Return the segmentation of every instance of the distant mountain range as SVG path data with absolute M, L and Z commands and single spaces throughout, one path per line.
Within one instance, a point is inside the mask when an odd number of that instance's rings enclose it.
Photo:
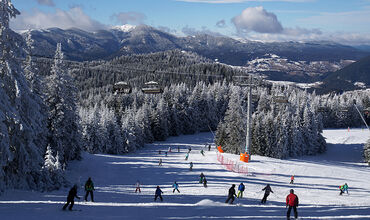
M 339 70 L 329 74 L 324 78 L 323 83 L 317 89 L 321 93 L 325 93 L 334 91 L 337 92 L 341 92 L 351 90 L 359 89 L 370 88 L 370 56 L 369 56 L 362 59 Z
M 265 43 L 253 41 L 240 41 L 232 38 L 219 36 L 214 36 L 203 34 L 194 36 L 178 37 L 152 27 L 143 25 L 132 28 L 116 28 L 109 30 L 103 30 L 95 32 L 88 32 L 77 29 L 72 29 L 64 30 L 56 28 L 52 28 L 45 30 L 32 30 L 32 36 L 34 40 L 34 54 L 46 56 L 52 56 L 57 43 L 61 41 L 63 50 L 68 59 L 77 60 L 81 61 L 85 60 L 108 59 L 116 56 L 157 52 L 176 49 L 194 52 L 207 58 L 231 65 L 242 66 L 246 65 L 248 61 L 262 57 L 266 54 L 275 54 L 281 57 L 294 61 L 328 61 L 337 62 L 341 60 L 357 60 L 367 55 L 370 55 L 370 52 L 347 46 L 331 42 L 309 42 L 305 43 L 295 42 L 283 42 Z
M 364 63 L 368 62 L 367 58 L 356 63 L 352 62 L 370 55 L 370 51 L 365 47 L 356 48 L 331 42 L 281 42 L 265 43 L 253 41 L 244 41 L 222 36 L 214 36 L 203 34 L 193 36 L 179 37 L 149 26 L 144 25 L 135 27 L 121 27 L 93 32 L 88 32 L 78 29 L 71 29 L 65 30 L 54 28 L 43 30 L 32 30 L 31 32 L 34 43 L 33 55 L 40 56 L 53 57 L 57 42 L 62 42 L 62 51 L 66 54 L 66 59 L 80 61 L 103 59 L 107 60 L 123 55 L 144 54 L 172 50 L 179 50 L 193 52 L 211 60 L 235 66 L 243 66 L 249 72 L 263 74 L 269 79 L 308 83 L 325 80 L 322 86 L 326 90 L 345 88 L 357 88 L 362 83 L 354 85 L 355 82 L 363 82 L 365 86 L 369 86 L 369 74 Z

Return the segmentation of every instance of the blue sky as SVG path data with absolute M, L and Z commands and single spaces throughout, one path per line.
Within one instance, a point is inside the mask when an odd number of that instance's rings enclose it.
M 298 41 L 321 40 L 331 40 L 346 44 L 370 44 L 370 0 L 12 0 L 13 4 L 23 13 L 12 22 L 12 27 L 17 30 L 33 28 L 40 28 L 59 27 L 64 29 L 75 27 L 90 31 L 109 28 L 116 25 L 130 24 L 134 25 L 145 24 L 168 31 L 176 35 L 191 35 L 202 32 L 217 35 L 224 35 L 236 38 L 265 41 L 277 41 L 294 40 Z

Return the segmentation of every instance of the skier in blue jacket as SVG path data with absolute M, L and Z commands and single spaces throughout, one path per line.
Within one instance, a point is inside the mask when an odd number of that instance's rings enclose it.
M 245 187 L 243 183 L 240 183 L 239 187 L 238 188 L 238 193 L 237 198 L 240 198 L 238 197 L 242 198 L 243 197 L 243 193 L 245 189 Z
M 176 189 L 180 194 L 180 192 L 178 188 L 179 186 L 176 181 L 175 181 L 173 185 L 174 190 L 173 188 L 173 194 L 175 191 Z

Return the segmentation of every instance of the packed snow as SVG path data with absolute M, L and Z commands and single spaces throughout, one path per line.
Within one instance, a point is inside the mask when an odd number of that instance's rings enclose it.
M 218 162 L 214 145 L 210 151 L 203 146 L 208 143 L 213 143 L 212 133 L 204 133 L 170 138 L 164 142 L 158 142 L 148 145 L 142 150 L 122 156 L 83 154 L 83 160 L 74 162 L 67 168 L 67 175 L 72 184 L 78 184 L 78 191 L 81 201 L 76 200 L 74 211 L 62 211 L 69 188 L 51 192 L 7 191 L 0 196 L 0 219 L 25 219 L 29 220 L 52 219 L 132 219 L 275 219 L 286 219 L 285 199 L 290 189 L 294 189 L 300 201 L 298 211 L 300 219 L 370 219 L 370 169 L 362 160 L 363 143 L 370 137 L 370 131 L 362 129 L 324 130 L 324 135 L 328 143 L 328 150 L 325 154 L 284 160 L 276 159 L 253 155 L 250 163 L 246 164 L 249 173 L 241 174 L 227 171 L 225 167 Z M 244 198 L 235 199 L 234 205 L 224 204 L 231 184 L 239 185 L 242 181 L 245 185 Z M 83 202 L 84 193 L 83 186 L 88 177 L 92 177 L 95 187 L 94 196 L 95 202 Z M 268 183 L 272 186 L 273 193 L 269 195 L 266 205 L 259 204 L 263 194 L 262 188 Z M 154 202 L 154 192 L 157 185 L 162 188 L 164 202 Z M 339 195 L 339 186 L 345 183 L 349 184 L 349 194 Z M 205 188 L 198 181 L 201 171 L 205 174 L 209 187 Z M 135 184 L 139 180 L 142 184 L 141 193 L 135 193 Z M 172 183 L 178 182 L 180 193 L 172 191 Z M 238 155 L 224 154 L 225 157 L 238 161 Z M 183 159 L 190 146 L 192 150 L 188 160 Z M 295 184 L 289 184 L 291 175 L 295 175 Z M 189 170 L 189 162 L 194 162 L 193 171 Z M 164 153 L 170 146 L 171 150 L 166 157 Z M 160 157 L 163 161 L 163 166 L 158 166 Z M 205 157 L 200 154 L 201 148 L 205 151 Z

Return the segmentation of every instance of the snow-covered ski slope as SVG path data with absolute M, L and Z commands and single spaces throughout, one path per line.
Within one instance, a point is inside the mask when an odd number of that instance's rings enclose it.
M 171 220 L 186 219 L 286 219 L 285 197 L 292 187 L 301 201 L 298 210 L 300 219 L 370 219 L 370 168 L 362 160 L 362 145 L 370 136 L 370 131 L 353 129 L 349 132 L 345 130 L 325 130 L 324 134 L 328 143 L 328 151 L 323 155 L 284 160 L 273 159 L 259 156 L 252 156 L 252 162 L 248 164 L 248 175 L 229 172 L 217 160 L 214 145 L 210 152 L 206 149 L 204 157 L 199 153 L 206 143 L 212 143 L 213 138 L 211 132 L 170 138 L 166 141 L 148 145 L 145 149 L 129 155 L 119 156 L 83 154 L 83 161 L 73 163 L 67 170 L 71 182 L 79 184 L 79 196 L 84 197 L 83 184 L 91 176 L 96 188 L 94 193 L 95 203 L 77 201 L 74 208 L 80 212 L 60 211 L 69 189 L 51 192 L 8 191 L 0 197 L 0 220 L 17 219 L 37 220 L 66 219 L 71 220 L 94 219 L 131 219 L 167 219 Z M 246 185 L 245 198 L 235 200 L 235 205 L 224 204 L 229 187 L 234 183 L 238 186 L 241 181 Z M 268 182 L 274 192 L 269 197 L 266 205 L 259 204 L 263 194 L 261 190 Z M 158 184 L 164 192 L 164 202 L 153 202 L 155 188 Z M 201 171 L 208 179 L 208 188 L 204 188 L 198 181 Z M 339 184 L 349 184 L 349 194 L 339 195 Z M 138 179 L 143 184 L 141 193 L 135 193 L 135 184 Z M 172 183 L 178 181 L 180 193 L 172 193 Z M 184 160 L 188 146 L 192 148 L 188 162 Z M 167 150 L 170 145 L 173 151 L 166 158 L 163 152 Z M 295 175 L 295 185 L 289 184 L 291 175 Z M 238 156 L 225 154 L 226 157 L 238 160 Z M 189 171 L 189 161 L 194 163 L 193 171 Z M 159 157 L 163 159 L 163 166 L 158 166 Z M 177 146 L 181 146 L 181 152 L 177 153 Z M 162 155 L 158 154 L 158 149 L 162 149 Z

